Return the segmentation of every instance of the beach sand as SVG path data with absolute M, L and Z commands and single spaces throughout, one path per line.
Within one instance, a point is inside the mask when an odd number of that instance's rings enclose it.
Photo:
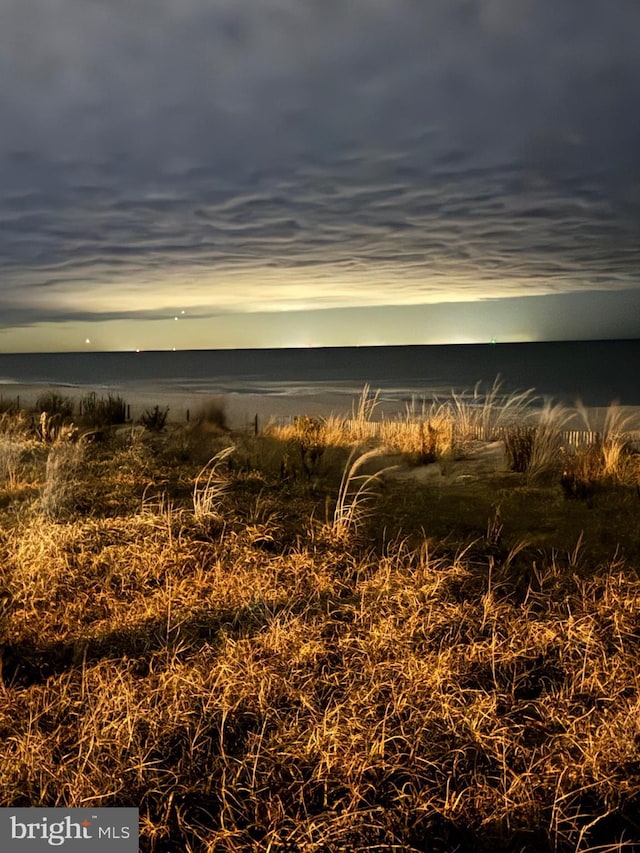
M 224 394 L 191 393 L 148 388 L 114 387 L 96 389 L 98 397 L 110 394 L 121 396 L 130 409 L 130 418 L 135 421 L 157 405 L 162 409 L 169 407 L 168 420 L 174 423 L 186 423 L 188 419 L 193 420 L 210 403 L 220 404 L 224 412 L 228 426 L 233 429 L 248 429 L 253 427 L 257 415 L 259 428 L 263 428 L 272 420 L 284 422 L 299 415 L 326 416 L 333 414 L 348 415 L 359 402 L 359 396 L 349 393 L 285 394 L 264 394 L 231 392 Z M 88 388 L 18 384 L 6 384 L 0 387 L 0 397 L 6 401 L 18 401 L 20 406 L 30 408 L 41 395 L 54 392 L 78 401 L 93 390 Z M 405 404 L 401 402 L 387 402 L 376 407 L 376 412 L 388 417 L 404 412 Z
M 257 420 L 258 428 L 262 429 L 271 421 L 285 423 L 300 415 L 323 417 L 331 415 L 349 415 L 359 404 L 359 395 L 346 392 L 330 392 L 283 394 L 267 394 L 230 392 L 223 394 L 194 393 L 148 387 L 140 388 L 112 386 L 95 390 L 99 397 L 110 393 L 121 396 L 129 407 L 130 419 L 136 422 L 148 410 L 152 410 L 156 405 L 163 409 L 168 407 L 168 420 L 173 423 L 184 423 L 195 418 L 211 401 L 222 407 L 229 427 L 234 430 L 253 429 Z M 34 405 L 40 395 L 54 392 L 78 401 L 91 392 L 92 388 L 48 385 L 0 384 L 0 399 L 6 401 L 19 401 L 19 405 L 27 408 Z M 590 430 L 602 430 L 608 410 L 605 406 L 586 408 L 588 427 L 580 414 L 574 413 L 563 429 Z M 406 402 L 399 400 L 383 400 L 376 407 L 373 419 L 403 416 L 406 411 Z M 634 422 L 628 425 L 627 429 L 640 430 L 640 406 L 621 406 L 620 413 L 623 418 L 632 418 Z

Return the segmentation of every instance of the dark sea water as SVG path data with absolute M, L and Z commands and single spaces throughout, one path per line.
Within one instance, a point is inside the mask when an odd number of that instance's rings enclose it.
M 162 388 L 165 392 L 302 394 L 332 392 L 359 393 L 366 382 L 380 391 L 383 399 L 398 400 L 418 396 L 446 395 L 450 390 L 472 390 L 477 382 L 488 388 L 499 374 L 507 391 L 535 388 L 538 395 L 573 404 L 579 397 L 585 405 L 602 406 L 615 400 L 625 405 L 640 405 L 640 340 L 594 341 L 335 348 L 215 350 L 37 354 L 0 354 L 0 393 L 11 394 L 11 384 L 63 385 L 98 390 L 106 388 L 153 390 Z

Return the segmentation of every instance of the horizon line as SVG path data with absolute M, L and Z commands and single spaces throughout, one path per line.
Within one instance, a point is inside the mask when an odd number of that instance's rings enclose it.
M 395 349 L 417 347 L 423 348 L 462 347 L 526 346 L 542 344 L 555 344 L 629 342 L 640 341 L 640 335 L 636 337 L 578 338 L 566 339 L 555 339 L 528 341 L 493 340 L 477 342 L 431 343 L 379 344 L 313 345 L 270 347 L 210 347 L 147 349 L 139 348 L 95 350 L 91 349 L 70 350 L 8 351 L 0 351 L 0 356 L 27 355 L 45 356 L 50 355 L 87 355 L 165 353 L 227 352 L 272 351 L 296 351 L 350 349 Z

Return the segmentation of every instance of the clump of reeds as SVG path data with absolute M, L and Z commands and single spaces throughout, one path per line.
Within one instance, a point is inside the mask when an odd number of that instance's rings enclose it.
M 77 507 L 79 499 L 79 481 L 81 469 L 85 456 L 85 446 L 80 443 L 58 440 L 51 448 L 47 456 L 44 485 L 41 491 L 40 503 L 43 514 L 51 520 L 58 521 L 69 518 Z
M 600 454 L 602 476 L 618 482 L 623 482 L 628 469 L 628 464 L 633 453 L 633 448 L 629 437 L 632 432 L 638 435 L 640 424 L 637 414 L 633 413 L 625 415 L 621 407 L 614 402 L 607 408 L 603 427 L 597 444 Z M 592 428 L 585 408 L 579 404 L 578 409 L 588 429 Z
M 576 408 L 588 430 L 594 437 L 594 441 L 589 444 L 565 449 L 563 457 L 563 470 L 561 483 L 567 497 L 591 498 L 595 492 L 606 486 L 626 485 L 639 487 L 640 483 L 640 457 L 631 437 L 640 435 L 638 419 L 633 413 L 626 416 L 617 404 L 612 404 L 607 408 L 602 429 L 598 431 L 594 430 L 587 411 L 580 402 Z
M 16 487 L 18 479 L 18 469 L 25 450 L 25 441 L 14 436 L 2 433 L 0 436 L 0 482 L 6 481 L 10 489 Z
M 362 469 L 372 460 L 379 457 L 385 452 L 384 448 L 377 447 L 360 453 L 356 447 L 351 453 L 344 468 L 339 488 L 332 520 L 328 529 L 331 535 L 337 539 L 346 539 L 358 530 L 364 520 L 371 512 L 371 500 L 375 494 L 377 485 L 384 471 L 390 470 L 390 466 L 372 473 L 362 473 Z
M 386 445 L 409 455 L 419 464 L 428 464 L 436 461 L 453 451 L 455 425 L 449 401 L 431 401 L 428 405 L 423 401 L 418 410 L 415 399 L 406 408 L 404 419 L 393 420 L 385 422 L 380 436 Z
M 0 415 L 0 482 L 5 482 L 10 489 L 15 489 L 19 481 L 19 473 L 22 462 L 34 447 L 34 438 L 30 419 L 27 413 L 21 412 L 8 411 Z
M 600 488 L 602 483 L 602 469 L 600 448 L 596 445 L 581 445 L 570 449 L 569 453 L 565 448 L 562 457 L 562 471 L 560 482 L 565 497 L 590 500 Z
M 292 443 L 297 449 L 302 470 L 307 479 L 311 478 L 316 472 L 327 445 L 327 439 L 325 433 L 325 422 L 321 419 L 308 416 L 302 416 L 295 419 Z
M 76 440 L 79 436 L 79 430 L 73 423 L 68 421 L 59 414 L 49 415 L 48 411 L 42 411 L 37 423 L 35 425 L 35 431 L 38 438 L 45 443 L 53 443 L 59 440 Z
M 39 414 L 46 412 L 49 418 L 57 417 L 62 421 L 73 418 L 74 412 L 74 403 L 71 398 L 60 394 L 56 392 L 46 392 L 38 397 L 35 403 L 34 408 L 35 412 Z
M 209 518 L 219 518 L 222 499 L 228 491 L 230 484 L 225 462 L 235 449 L 233 445 L 225 448 L 214 455 L 200 471 L 196 477 L 193 489 L 192 497 L 194 517 L 199 521 Z
M 526 474 L 530 480 L 557 480 L 561 473 L 563 462 L 561 451 L 563 445 L 562 432 L 572 413 L 562 404 L 552 404 L 547 402 L 537 414 L 535 423 L 528 425 L 513 425 L 501 430 L 509 468 L 513 471 Z
M 487 392 L 481 392 L 481 383 L 477 383 L 472 394 L 452 392 L 449 403 L 450 415 L 455 425 L 456 441 L 463 445 L 476 439 L 490 441 L 501 438 L 503 430 L 515 425 L 520 426 L 531 418 L 537 398 L 533 389 L 504 393 L 502 381 L 498 375 Z
M 519 473 L 525 473 L 529 470 L 533 456 L 533 452 L 536 433 L 536 426 L 515 426 L 505 431 L 503 438 L 508 467 L 512 471 Z
M 372 391 L 370 386 L 367 382 L 364 386 L 357 403 L 352 405 L 351 420 L 351 429 L 354 434 L 354 438 L 358 441 L 366 440 L 367 436 L 367 425 L 372 421 L 375 411 L 379 404 L 380 390 Z M 358 434 L 359 429 L 364 430 L 364 434 Z
M 98 428 L 126 423 L 127 405 L 122 397 L 110 393 L 105 397 L 99 397 L 95 392 L 91 392 L 80 400 L 79 407 L 79 417 L 83 424 L 87 426 Z

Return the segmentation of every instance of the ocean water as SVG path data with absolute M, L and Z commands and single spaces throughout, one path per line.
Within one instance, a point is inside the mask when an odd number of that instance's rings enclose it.
M 573 404 L 578 398 L 587 406 L 606 406 L 614 400 L 624 405 L 640 405 L 640 340 L 596 341 L 293 349 L 200 350 L 131 352 L 28 354 L 0 354 L 0 394 L 10 396 L 12 384 L 59 385 L 97 391 L 107 389 L 175 392 L 192 394 L 249 393 L 292 395 L 327 393 L 359 394 L 365 383 L 380 391 L 382 399 L 403 400 L 418 397 L 446 396 L 450 391 L 472 391 L 477 382 L 487 389 L 499 375 L 506 391 L 533 389 L 542 397 Z

